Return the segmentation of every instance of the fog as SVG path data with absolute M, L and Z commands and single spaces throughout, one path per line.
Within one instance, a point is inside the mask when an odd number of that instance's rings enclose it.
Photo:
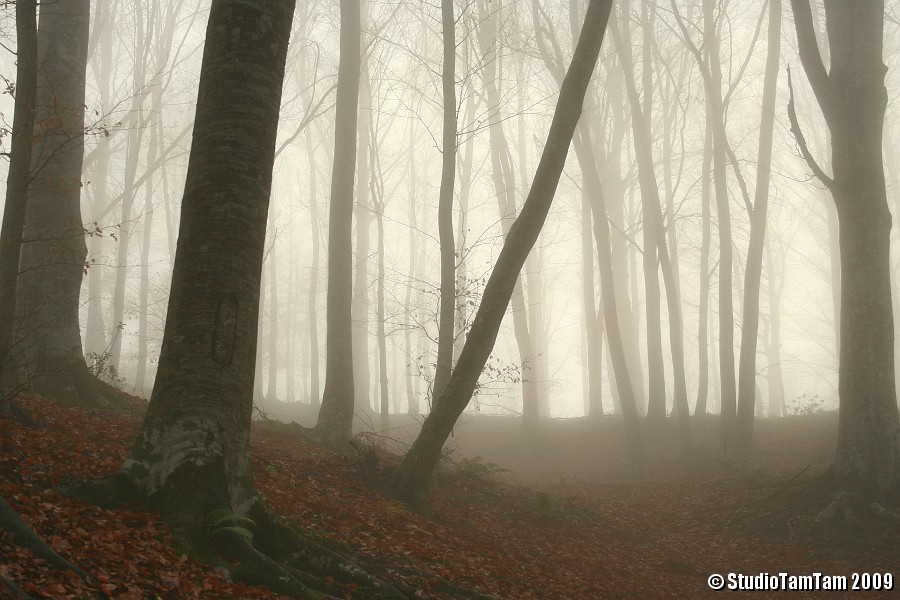
M 81 321 L 85 355 L 124 380 L 124 388 L 149 396 L 159 355 L 208 9 L 191 1 L 174 3 L 94 4 L 87 81 L 87 130 L 82 203 L 89 255 L 81 298 Z M 354 225 L 354 326 L 357 357 L 368 356 L 368 376 L 357 374 L 357 387 L 378 411 L 376 212 L 383 206 L 387 370 L 392 412 L 407 413 L 410 389 L 426 413 L 436 347 L 440 271 L 437 208 L 441 168 L 441 50 L 439 6 L 370 2 L 365 5 L 364 61 L 360 95 L 359 161 L 366 181 L 358 180 Z M 301 2 L 295 16 L 285 80 L 265 258 L 256 401 L 310 402 L 310 352 L 323 354 L 329 193 L 339 35 L 337 7 L 330 3 Z M 457 166 L 453 213 L 465 316 L 469 320 L 503 241 L 491 164 L 489 128 L 503 127 L 519 206 L 528 191 L 559 87 L 542 59 L 535 34 L 535 16 L 563 57 L 572 53 L 569 5 L 546 1 L 534 15 L 529 3 L 488 3 L 457 6 Z M 769 377 L 781 377 L 788 412 L 812 399 L 825 410 L 837 407 L 837 358 L 835 328 L 836 232 L 831 198 L 800 156 L 788 123 L 786 69 L 793 65 L 797 111 L 813 152 L 827 166 L 828 139 L 821 115 L 799 66 L 790 11 L 786 11 L 779 66 L 756 376 L 762 415 L 773 413 Z M 618 7 L 620 27 L 628 20 L 637 88 L 650 116 L 652 147 L 672 259 L 679 277 L 688 394 L 692 408 L 697 397 L 703 168 L 706 104 L 701 73 L 668 4 L 653 5 L 650 18 L 634 3 Z M 553 418 L 585 415 L 587 390 L 583 276 L 582 175 L 572 151 L 552 211 L 523 275 L 529 322 L 543 342 L 532 362 L 546 364 L 535 377 Z M 640 183 L 621 64 L 611 38 L 606 41 L 582 114 L 601 137 L 593 143 L 604 165 L 604 192 L 618 209 L 610 222 L 625 310 L 633 323 L 629 341 L 643 356 L 636 382 L 648 397 Z M 753 194 L 766 42 L 764 5 L 720 5 L 717 20 L 729 142 Z M 470 411 L 521 415 L 521 364 L 510 310 Z M 884 152 L 891 210 L 900 204 L 896 54 L 900 37 L 894 8 L 888 8 L 885 36 L 889 96 Z M 749 221 L 732 165 L 726 174 L 733 232 L 733 295 L 737 353 L 739 348 Z M 718 278 L 717 215 L 713 201 L 708 306 L 710 411 L 717 411 Z M 666 301 L 661 306 L 667 405 L 672 410 L 672 374 Z M 680 7 L 695 44 L 702 46 L 702 18 L 698 2 Z M 780 312 L 780 373 L 773 373 L 772 311 Z M 605 413 L 614 411 L 605 347 L 601 388 Z M 317 219 L 320 261 L 314 265 L 311 218 Z M 484 85 L 487 72 L 496 78 L 496 93 L 490 99 Z M 12 98 L 2 98 L 6 124 L 11 122 Z M 310 328 L 318 329 L 319 348 L 310 349 Z M 316 285 L 314 313 L 309 312 L 311 282 Z M 14 58 L 6 51 L 4 72 L 11 73 Z M 599 304 L 599 281 L 595 275 L 594 301 Z

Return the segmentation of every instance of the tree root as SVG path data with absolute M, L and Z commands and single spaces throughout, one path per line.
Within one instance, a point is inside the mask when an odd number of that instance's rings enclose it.
M 247 583 L 264 584 L 279 592 L 303 598 L 343 598 L 349 589 L 357 590 L 354 595 L 401 599 L 416 597 L 413 591 L 399 589 L 374 575 L 356 559 L 330 549 L 309 536 L 299 532 L 272 516 L 261 504 L 257 502 L 246 518 L 233 515 L 218 518 L 209 536 L 227 557 L 240 561 L 240 566 L 231 569 L 233 575 Z
M 19 600 L 32 600 L 32 596 L 27 593 L 16 585 L 15 583 L 4 577 L 0 575 L 0 581 L 12 595 L 15 598 Z
M 0 526 L 11 534 L 16 542 L 23 547 L 29 549 L 37 557 L 45 560 L 55 569 L 59 571 L 72 571 L 87 583 L 93 583 L 93 578 L 61 556 L 51 548 L 26 524 L 15 510 L 0 496 Z
M 842 491 L 833 495 L 830 504 L 817 515 L 813 524 L 822 527 L 844 527 L 855 530 L 863 529 L 867 524 L 876 525 L 882 525 L 886 523 L 900 523 L 900 515 L 872 499 L 861 494 L 846 491 Z

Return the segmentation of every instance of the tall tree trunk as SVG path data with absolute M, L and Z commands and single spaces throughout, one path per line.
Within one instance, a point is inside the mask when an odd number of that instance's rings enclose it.
M 456 262 L 452 215 L 457 139 L 457 115 L 455 82 L 456 62 L 456 48 L 454 0 L 441 0 L 443 50 L 442 75 L 443 126 L 442 133 L 442 171 L 439 195 L 438 222 L 441 272 L 438 347 L 433 393 L 433 405 L 438 403 L 451 372 L 454 336 L 454 317 L 456 278 L 455 274 Z
M 118 227 L 115 278 L 112 302 L 113 323 L 114 333 L 111 341 L 108 362 L 109 367 L 120 370 L 122 341 L 125 334 L 125 300 L 128 270 L 128 256 L 132 227 L 132 212 L 139 187 L 136 180 L 145 131 L 143 106 L 146 95 L 145 87 L 146 83 L 145 71 L 148 63 L 148 55 L 146 41 L 147 33 L 145 29 L 143 15 L 144 8 L 141 1 L 137 0 L 134 5 L 135 33 L 134 62 L 131 105 L 129 113 L 130 124 L 125 161 L 125 175 L 121 208 L 121 219 Z
M 479 6 L 479 40 L 484 58 L 483 78 L 489 114 L 489 131 L 492 180 L 497 201 L 501 227 L 505 239 L 516 216 L 517 210 L 515 196 L 516 184 L 511 162 L 508 142 L 505 135 L 500 115 L 501 105 L 500 92 L 497 86 L 498 65 L 500 58 L 496 10 L 482 2 Z M 538 425 L 538 398 L 534 372 L 534 345 L 529 327 L 521 274 L 513 287 L 510 306 L 521 371 L 523 420 L 526 431 L 532 434 L 536 432 Z
M 373 220 L 369 189 L 371 173 L 370 147 L 367 142 L 371 125 L 372 99 L 368 59 L 362 56 L 359 94 L 361 105 L 358 111 L 357 136 L 357 170 L 355 214 L 356 220 L 356 255 L 352 304 L 351 308 L 353 345 L 354 403 L 356 409 L 369 415 L 372 408 L 370 398 L 369 325 L 369 265 L 371 224 Z M 368 0 L 359 0 L 361 27 L 368 28 Z M 366 47 L 361 39 L 361 47 Z
M 547 141 L 527 199 L 504 244 L 484 291 L 483 298 L 456 368 L 441 394 L 441 398 L 423 424 L 422 429 L 403 461 L 394 474 L 392 485 L 394 493 L 417 509 L 426 510 L 428 487 L 443 446 L 458 418 L 472 397 L 479 376 L 492 350 L 520 271 L 541 230 L 555 194 L 575 128 L 581 113 L 582 102 L 596 62 L 612 4 L 611 0 L 591 0 L 580 37 L 568 72 L 562 86 Z
M 781 258 L 782 269 L 780 280 L 776 283 L 774 258 L 771 246 L 771 241 L 767 240 L 765 245 L 767 270 L 768 306 L 768 333 L 766 337 L 767 361 L 767 381 L 769 401 L 769 416 L 785 416 L 786 412 L 783 376 L 781 363 L 780 314 L 781 296 L 785 281 L 783 266 L 784 257 Z
M 277 293 L 277 276 L 275 240 L 273 236 L 273 242 L 267 258 L 268 266 L 268 276 L 269 292 L 268 296 L 269 310 L 269 329 L 267 358 L 268 362 L 267 386 L 265 395 L 267 403 L 274 403 L 277 399 L 278 346 L 279 327 Z
M 103 275 L 105 268 L 103 257 L 105 236 L 94 234 L 88 238 L 88 256 L 89 268 L 87 276 L 87 319 L 84 334 L 84 349 L 86 356 L 101 356 L 108 350 L 103 311 Z M 105 116 L 113 110 L 110 94 L 114 85 L 112 76 L 113 66 L 112 50 L 114 45 L 112 33 L 115 27 L 115 17 L 116 4 L 107 0 L 99 0 L 95 5 L 93 33 L 98 39 L 92 60 L 92 67 L 100 97 L 100 110 Z M 99 222 L 101 214 L 109 201 L 108 192 L 109 168 L 112 150 L 110 137 L 103 135 L 97 141 L 97 156 L 89 169 L 91 184 L 88 188 L 92 196 L 90 207 L 91 218 Z
M 2 226 L 0 230 L 0 404 L 4 403 L 17 389 L 15 379 L 18 368 L 13 359 L 14 330 L 13 326 L 16 313 L 16 291 L 26 212 L 26 199 L 31 175 L 32 153 L 32 141 L 35 128 L 35 110 L 38 75 L 38 45 L 35 0 L 19 0 L 16 4 L 16 28 L 17 52 L 16 89 L 6 194 Z
M 142 234 L 140 273 L 138 328 L 138 346 L 137 367 L 134 384 L 135 392 L 146 398 L 151 390 L 147 380 L 147 367 L 149 360 L 148 322 L 149 312 L 150 255 L 152 244 L 152 228 L 154 212 L 153 199 L 154 186 L 149 180 L 145 187 L 144 212 L 144 222 Z M 162 132 L 161 119 L 157 111 L 161 110 L 162 89 L 157 85 L 153 91 L 153 96 L 151 108 L 153 116 L 151 126 L 150 141 L 148 149 L 148 165 L 154 161 L 159 151 L 160 136 Z
M 377 305 L 376 309 L 378 354 L 379 358 L 379 378 L 380 418 L 381 430 L 386 432 L 390 427 L 389 405 L 390 399 L 387 366 L 386 334 L 385 327 L 385 300 L 384 289 L 385 279 L 384 228 L 383 220 L 384 210 L 384 201 L 380 198 L 375 206 L 376 212 L 378 269 L 377 278 Z
M 309 289 L 307 300 L 307 311 L 309 326 L 309 348 L 310 362 L 309 366 L 310 378 L 309 401 L 314 408 L 318 408 L 320 404 L 319 387 L 319 353 L 318 330 L 318 286 L 320 262 L 320 243 L 317 190 L 317 184 L 315 154 L 310 129 L 306 130 L 307 157 L 309 164 L 310 198 L 310 235 L 312 243 L 312 263 L 310 272 Z
M 341 0 L 341 19 L 340 52 L 335 121 L 335 143 L 329 223 L 328 264 L 326 377 L 322 403 L 315 429 L 321 440 L 327 445 L 338 446 L 345 444 L 352 434 L 354 397 L 351 313 L 352 293 L 352 236 L 353 194 L 356 157 L 357 114 L 361 57 L 360 53 L 361 31 L 359 4 L 352 0 Z
M 203 58 L 191 153 L 182 205 L 181 222 L 157 380 L 141 430 L 122 471 L 142 495 L 155 498 L 169 522 L 179 529 L 202 530 L 207 513 L 218 508 L 245 515 L 257 499 L 249 470 L 249 434 L 265 231 L 283 76 L 293 2 L 278 0 L 248 4 L 237 0 L 217 0 L 212 3 Z
M 744 299 L 739 366 L 739 380 L 737 426 L 737 458 L 746 462 L 751 456 L 753 427 L 757 389 L 756 374 L 756 364 L 759 321 L 759 297 L 766 228 L 774 127 L 776 90 L 780 56 L 781 26 L 781 0 L 769 0 L 768 46 L 763 91 L 757 165 L 757 173 L 754 204 L 750 213 L 750 238 L 745 269 Z
M 841 300 L 838 443 L 833 470 L 839 484 L 878 493 L 896 490 L 900 484 L 900 426 L 895 385 L 893 324 L 889 257 L 891 218 L 888 206 L 882 151 L 884 119 L 888 95 L 884 84 L 886 68 L 883 62 L 884 4 L 881 0 L 851 4 L 830 0 L 825 3 L 826 26 L 831 57 L 830 71 L 825 68 L 815 38 L 808 0 L 791 0 L 799 44 L 800 58 L 832 136 L 833 180 L 814 167 L 815 172 L 832 191 L 839 218 L 841 257 Z M 792 127 L 800 133 L 791 105 Z
M 634 146 L 639 169 L 643 224 L 643 248 L 642 252 L 645 295 L 646 335 L 649 383 L 648 410 L 647 415 L 649 419 L 662 420 L 666 413 L 664 371 L 663 367 L 659 270 L 660 245 L 666 243 L 658 226 L 661 214 L 659 190 L 655 175 L 652 151 L 651 122 L 651 104 L 652 87 L 645 88 L 643 105 L 637 90 L 629 24 L 630 16 L 626 5 L 624 11 L 620 29 L 617 18 L 613 15 L 611 29 L 618 56 L 621 60 L 631 112 L 634 135 Z M 651 65 L 643 64 L 642 69 L 645 79 L 650 77 Z M 656 212 L 660 212 L 658 220 Z
M 404 305 L 409 308 L 405 311 L 404 324 L 404 336 L 407 365 L 406 376 L 407 412 L 411 415 L 419 415 L 419 401 L 416 387 L 419 381 L 418 371 L 415 367 L 418 363 L 418 358 L 413 348 L 412 339 L 412 316 L 415 310 L 411 304 L 412 294 L 416 279 L 417 251 L 417 240 L 416 231 L 418 227 L 416 213 L 417 193 L 416 158 L 415 151 L 416 147 L 414 121 L 411 120 L 409 134 L 409 216 L 410 222 L 408 227 L 409 243 L 409 260 L 405 301 Z
M 709 377 L 709 339 L 708 328 L 710 280 L 711 275 L 710 264 L 711 226 L 710 203 L 710 172 L 712 160 L 712 133 L 710 109 L 707 102 L 706 115 L 706 125 L 701 177 L 701 226 L 700 271 L 698 322 L 698 389 L 695 407 L 695 416 L 702 417 L 707 414 Z
M 42 12 L 38 30 L 39 64 L 32 163 L 33 176 L 28 192 L 18 286 L 19 335 L 24 348 L 26 365 L 34 391 L 68 404 L 93 406 L 109 404 L 99 394 L 83 357 L 79 325 L 79 299 L 87 252 L 80 206 L 84 134 L 85 77 L 90 9 L 88 0 L 72 0 Z

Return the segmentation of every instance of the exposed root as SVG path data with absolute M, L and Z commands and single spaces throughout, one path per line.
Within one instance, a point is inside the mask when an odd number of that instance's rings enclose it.
M 33 598 L 13 582 L 2 576 L 0 576 L 0 581 L 3 585 L 10 593 L 15 598 L 22 600 L 30 600 Z
M 842 491 L 835 494 L 827 507 L 819 513 L 815 519 L 814 524 L 820 527 L 842 527 L 857 530 L 861 529 L 868 525 L 883 525 L 887 523 L 900 523 L 900 515 L 868 497 L 858 493 Z
M 17 422 L 22 425 L 29 428 L 35 429 L 41 426 L 30 414 L 11 399 L 0 401 L 0 417 L 10 419 Z
M 51 548 L 25 523 L 14 509 L 6 503 L 4 499 L 0 496 L 0 527 L 9 532 L 17 543 L 23 547 L 29 549 L 37 557 L 45 560 L 55 569 L 61 571 L 72 571 L 84 581 L 89 582 L 93 581 L 91 577 L 57 553 Z

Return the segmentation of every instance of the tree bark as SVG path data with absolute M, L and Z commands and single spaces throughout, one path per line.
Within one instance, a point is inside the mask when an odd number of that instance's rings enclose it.
M 769 0 L 768 47 L 763 87 L 762 110 L 759 136 L 755 198 L 750 215 L 750 236 L 745 269 L 744 298 L 739 367 L 738 407 L 736 433 L 736 457 L 745 463 L 751 457 L 755 405 L 757 392 L 756 365 L 759 324 L 759 297 L 767 220 L 768 200 L 772 155 L 776 92 L 780 55 L 782 0 Z
M 293 5 L 292 0 L 272 0 L 250 4 L 236 0 L 215 0 L 211 6 L 202 66 L 192 146 L 182 206 L 181 221 L 165 329 L 156 383 L 142 428 L 121 471 L 142 495 L 156 500 L 166 517 L 176 528 L 202 528 L 206 513 L 223 507 L 236 514 L 246 514 L 256 499 L 249 468 L 249 439 L 263 254 L 279 109 Z
M 569 146 L 580 115 L 585 92 L 595 66 L 612 4 L 612 0 L 591 0 L 569 70 L 563 83 L 548 137 L 529 195 L 504 244 L 487 284 L 472 327 L 456 368 L 442 393 L 441 398 L 423 424 L 422 430 L 393 476 L 392 487 L 396 495 L 418 510 L 426 510 L 428 487 L 443 446 L 454 425 L 471 398 L 479 376 L 491 352 L 519 273 L 544 224 L 560 178 Z
M 457 114 L 455 81 L 456 65 L 456 50 L 454 0 L 441 0 L 443 47 L 442 78 L 443 109 L 442 150 L 442 171 L 439 195 L 438 217 L 441 275 L 440 291 L 438 347 L 433 393 L 433 408 L 440 400 L 443 389 L 450 377 L 453 355 L 456 276 L 455 277 L 456 261 L 452 214 L 457 141 Z
M 357 117 L 359 86 L 361 29 L 359 3 L 353 0 L 341 0 L 341 18 L 340 53 L 335 122 L 335 143 L 329 223 L 326 355 L 326 377 L 322 403 L 315 429 L 322 442 L 331 446 L 342 446 L 351 438 L 354 408 L 354 394 L 351 315 L 352 293 L 352 231 L 353 197 L 357 141 Z
M 84 139 L 85 74 L 86 67 L 90 5 L 88 0 L 72 0 L 42 11 L 38 31 L 39 64 L 35 120 L 35 133 L 31 169 L 33 178 L 29 186 L 18 280 L 18 336 L 24 351 L 25 363 L 34 391 L 70 405 L 108 406 L 109 402 L 100 395 L 84 360 L 78 319 L 80 291 L 87 253 L 80 203 Z
M 889 256 L 891 223 L 882 155 L 883 129 L 887 100 L 883 59 L 884 3 L 879 0 L 852 4 L 831 0 L 825 2 L 826 26 L 831 57 L 830 70 L 826 70 L 816 42 L 808 0 L 791 0 L 799 45 L 801 61 L 832 135 L 832 181 L 811 164 L 832 192 L 839 217 L 841 260 L 841 303 L 839 386 L 839 425 L 837 449 L 833 468 L 838 484 L 880 494 L 900 487 L 900 432 L 895 385 L 893 324 Z M 792 126 L 799 132 L 791 105 Z
M 32 151 L 32 142 L 35 126 L 35 111 L 38 74 L 38 45 L 35 0 L 19 0 L 16 4 L 16 27 L 17 53 L 16 90 L 7 185 L 3 219 L 0 231 L 0 404 L 4 403 L 17 390 L 16 377 L 19 366 L 14 364 L 13 355 L 14 333 L 13 325 L 16 312 L 16 291 L 26 211 L 26 198 L 31 177 Z

